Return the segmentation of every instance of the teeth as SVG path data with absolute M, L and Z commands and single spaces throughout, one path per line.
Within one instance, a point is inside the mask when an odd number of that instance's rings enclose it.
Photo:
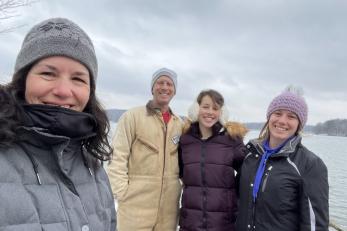
M 286 128 L 282 128 L 282 127 L 275 126 L 275 128 L 282 131 L 286 131 L 287 129 Z
M 70 107 L 70 105 L 62 105 L 52 104 L 48 104 L 48 105 L 61 107 L 69 109 Z

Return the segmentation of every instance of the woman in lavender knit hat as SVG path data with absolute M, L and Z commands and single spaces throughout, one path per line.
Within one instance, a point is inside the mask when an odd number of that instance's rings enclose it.
M 242 231 L 250 230 L 263 231 L 303 231 L 309 230 L 328 231 L 329 216 L 328 193 L 329 189 L 327 168 L 321 159 L 302 145 L 300 132 L 306 124 L 308 111 L 307 105 L 299 89 L 289 86 L 286 90 L 272 100 L 267 110 L 267 121 L 261 131 L 258 139 L 251 140 L 246 146 L 249 152 L 244 161 L 241 171 L 239 190 L 239 211 L 235 230 Z

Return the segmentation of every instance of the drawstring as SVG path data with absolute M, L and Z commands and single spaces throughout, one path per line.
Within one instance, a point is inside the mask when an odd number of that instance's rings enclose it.
M 85 166 L 89 171 L 90 175 L 93 176 L 93 174 L 88 162 L 86 157 L 84 153 L 85 153 L 84 150 L 83 145 L 81 145 L 81 152 L 83 161 Z
M 20 144 L 19 145 L 24 151 L 26 155 L 27 155 L 31 162 L 37 179 L 39 185 L 43 185 L 42 184 L 39 174 L 38 169 L 38 165 L 35 160 L 33 156 L 24 145 Z

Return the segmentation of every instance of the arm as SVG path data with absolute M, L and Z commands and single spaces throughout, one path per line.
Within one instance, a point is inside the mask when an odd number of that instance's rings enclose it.
M 234 154 L 233 167 L 236 173 L 235 180 L 235 185 L 237 197 L 239 197 L 239 188 L 241 173 L 241 169 L 243 161 L 245 157 L 248 152 L 248 150 L 245 146 L 242 139 L 236 139 L 238 140 L 237 144 L 234 149 Z
M 117 223 L 117 219 L 116 210 L 114 209 L 112 210 L 111 219 L 111 227 L 110 231 L 116 231 Z
M 301 217 L 300 226 L 300 231 L 309 230 L 324 231 L 328 231 L 329 219 L 329 195 L 328 175 L 327 168 L 323 162 L 320 158 L 316 157 L 312 162 L 312 164 L 307 171 L 303 175 L 303 185 L 302 190 L 300 196 L 300 213 Z
M 115 198 L 122 201 L 122 198 L 125 194 L 128 187 L 128 167 L 129 157 L 131 154 L 131 147 L 135 136 L 134 121 L 132 114 L 129 112 L 125 112 L 119 120 L 117 126 L 117 127 L 112 143 L 114 151 L 113 154 L 113 158 L 108 168 L 108 173 L 113 193 Z
M 235 145 L 233 153 L 233 168 L 238 174 L 241 169 L 242 164 L 245 157 L 248 151 L 244 144 L 242 139 L 238 138 L 237 138 L 235 142 L 236 145 Z

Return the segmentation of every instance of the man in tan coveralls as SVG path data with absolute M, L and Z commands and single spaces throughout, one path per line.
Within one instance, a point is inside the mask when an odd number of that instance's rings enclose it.
M 118 231 L 175 231 L 177 228 L 179 202 L 181 187 L 178 176 L 179 172 L 177 151 L 179 138 L 181 134 L 182 127 L 182 123 L 180 118 L 172 113 L 169 104 L 176 92 L 177 82 L 177 76 L 175 72 L 169 69 L 163 68 L 153 74 L 151 88 L 153 99 L 148 102 L 146 106 L 137 107 L 129 110 L 123 114 L 118 123 L 115 135 L 113 139 L 114 156 L 109 168 L 109 175 L 114 195 L 118 201 L 117 224 Z

